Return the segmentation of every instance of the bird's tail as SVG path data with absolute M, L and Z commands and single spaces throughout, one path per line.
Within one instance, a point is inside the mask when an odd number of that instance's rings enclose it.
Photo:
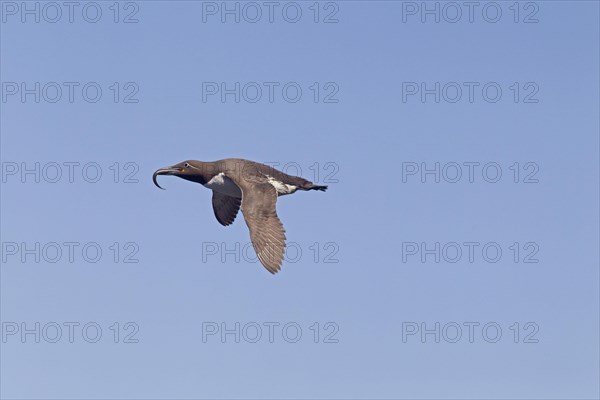
M 303 189 L 307 191 L 310 190 L 326 191 L 328 187 L 327 185 L 316 185 L 312 183 L 308 183 L 310 184 L 304 186 Z

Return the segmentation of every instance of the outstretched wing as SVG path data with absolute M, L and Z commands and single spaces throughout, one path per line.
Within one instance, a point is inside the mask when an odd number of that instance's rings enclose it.
M 258 258 L 266 269 L 273 274 L 277 273 L 280 269 L 284 257 L 286 236 L 284 228 L 276 213 L 276 209 L 277 193 L 274 187 L 269 183 L 257 183 L 253 182 L 250 184 L 243 184 L 241 188 L 242 190 L 242 198 L 241 209 L 248 227 L 249 227 L 251 240 Z
M 219 223 L 220 223 L 224 226 L 227 226 L 234 222 L 235 219 L 241 204 L 241 199 L 225 195 L 214 190 L 213 191 L 212 203 L 215 216 Z

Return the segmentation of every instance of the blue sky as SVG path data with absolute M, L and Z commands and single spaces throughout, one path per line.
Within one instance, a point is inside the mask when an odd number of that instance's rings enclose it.
M 364 1 L 314 2 L 226 3 L 238 16 L 223 11 L 223 2 L 161 1 L 76 3 L 71 10 L 61 3 L 24 3 L 3 1 L 0 29 L 2 224 L 0 396 L 9 398 L 599 398 L 599 275 L 598 232 L 599 10 L 597 1 L 566 1 L 477 3 L 472 10 L 454 3 L 428 2 L 429 15 L 421 2 Z M 221 227 L 213 216 L 209 190 L 182 180 L 161 176 L 162 192 L 150 182 L 154 170 L 188 159 L 215 160 L 230 156 L 271 163 L 330 186 L 327 192 L 304 192 L 278 199 L 278 213 L 286 228 L 290 251 L 280 273 L 272 277 L 255 259 L 241 214 L 231 227 Z

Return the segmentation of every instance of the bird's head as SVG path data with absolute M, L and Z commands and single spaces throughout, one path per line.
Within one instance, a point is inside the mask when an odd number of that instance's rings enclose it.
M 204 184 L 206 183 L 205 177 L 206 173 L 201 162 L 193 160 L 187 160 L 169 167 L 159 169 L 153 173 L 153 181 L 156 186 L 164 190 L 157 182 L 157 177 L 160 175 L 171 175 L 179 177 L 186 180 Z

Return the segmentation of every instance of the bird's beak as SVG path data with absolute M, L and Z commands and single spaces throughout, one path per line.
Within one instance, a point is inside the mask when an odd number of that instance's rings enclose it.
M 180 168 L 173 167 L 170 167 L 166 168 L 159 169 L 153 173 L 153 181 L 155 185 L 159 188 L 165 190 L 158 184 L 157 180 L 157 176 L 162 175 L 177 175 L 177 173 L 182 172 Z

